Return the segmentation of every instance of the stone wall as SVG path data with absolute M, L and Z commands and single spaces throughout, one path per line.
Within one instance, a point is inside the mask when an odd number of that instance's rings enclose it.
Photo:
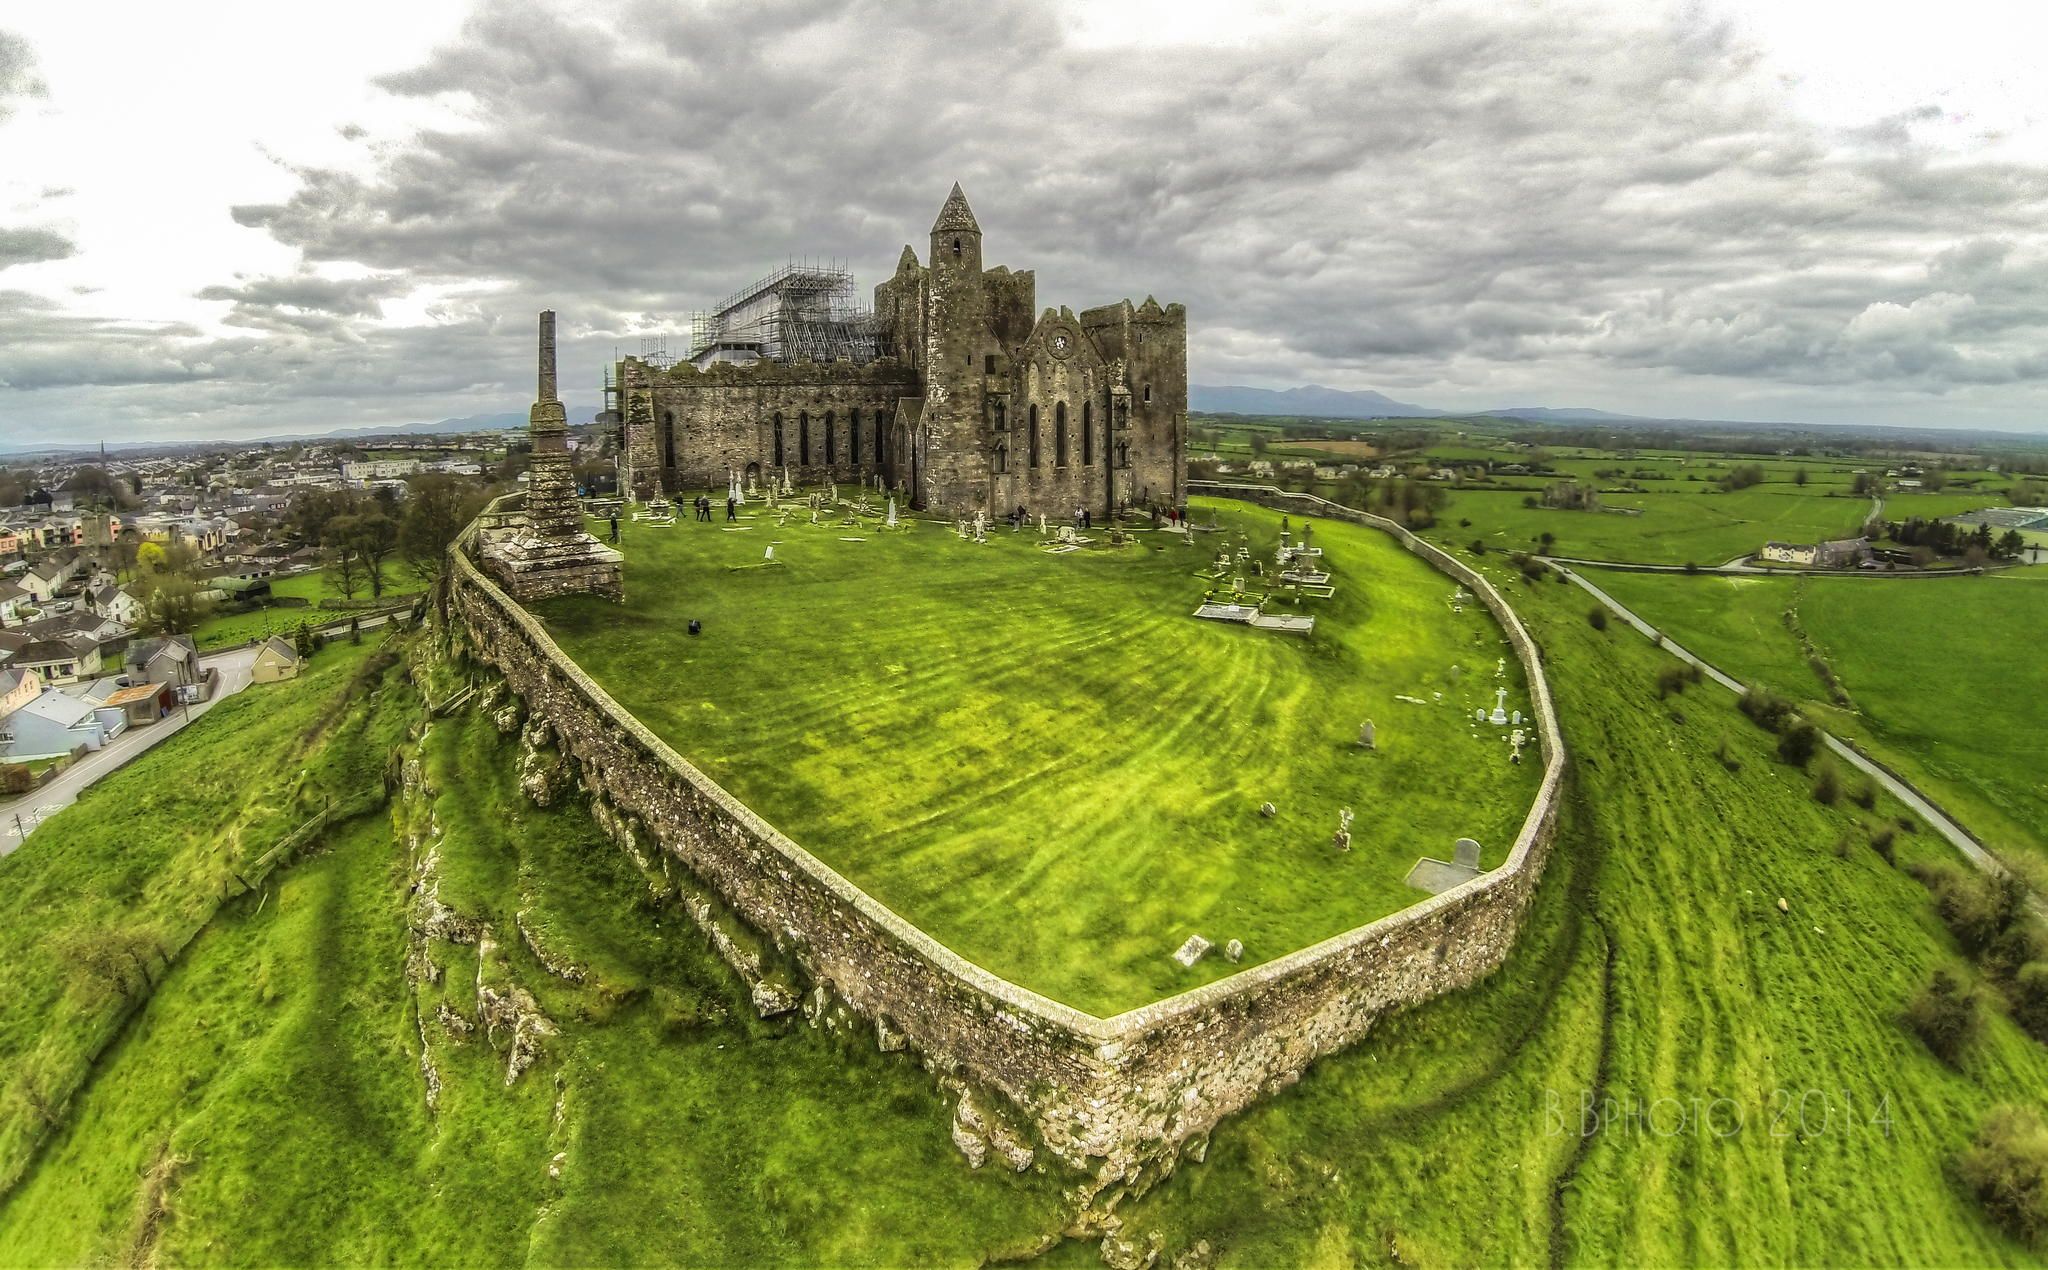
M 1537 649 L 1510 609 L 1486 580 L 1381 518 L 1265 488 L 1209 488 L 1263 503 L 1381 527 L 1473 591 L 1496 614 L 1525 667 L 1546 768 L 1539 794 L 1504 865 L 1415 906 L 1230 977 L 1106 1020 L 1090 1016 L 999 978 L 947 949 L 791 841 L 682 758 L 612 699 L 552 642 L 538 623 L 469 561 L 467 534 L 450 559 L 448 605 L 473 653 L 498 669 L 577 766 L 599 821 L 639 849 L 652 845 L 671 854 L 815 981 L 891 1038 L 902 1037 L 945 1077 L 1002 1094 L 1039 1143 L 1064 1160 L 1112 1179 L 1210 1129 L 1219 1119 L 1294 1081 L 1312 1060 L 1357 1041 L 1383 1012 L 1471 984 L 1505 959 L 1547 859 L 1565 759 Z M 955 1141 L 977 1141 L 986 1112 L 964 1102 Z

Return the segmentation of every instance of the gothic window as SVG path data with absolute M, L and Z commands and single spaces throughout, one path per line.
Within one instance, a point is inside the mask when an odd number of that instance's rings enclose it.
M 878 408 L 875 417 L 875 462 L 878 467 L 887 463 L 887 431 L 888 417 L 886 409 Z
M 1121 469 L 1129 467 L 1128 444 L 1120 442 L 1116 446 L 1117 467 Z
M 1007 445 L 999 441 L 993 454 L 993 472 L 998 475 L 1005 474 L 1007 470 Z
M 784 425 L 783 416 L 777 411 L 773 416 L 773 439 L 774 461 L 777 467 L 786 466 Z
M 664 411 L 664 426 L 662 430 L 663 464 L 667 469 L 676 467 L 675 448 L 675 417 L 673 411 Z
M 1033 402 L 1029 408 L 1028 451 L 1029 455 L 1029 466 L 1034 469 L 1040 467 L 1040 447 L 1039 406 Z
M 811 462 L 810 431 L 810 420 L 807 412 L 799 412 L 799 464 L 808 468 Z
M 991 402 L 993 414 L 993 425 L 998 434 L 1006 430 L 1006 404 L 998 397 Z
M 1084 402 L 1082 426 L 1082 462 L 1084 466 L 1093 464 L 1092 402 Z
M 1068 440 L 1067 409 L 1063 401 L 1055 406 L 1055 467 L 1067 466 Z
M 848 459 L 851 464 L 858 465 L 860 461 L 860 410 L 856 408 L 850 410 L 848 418 L 849 452 Z
M 834 432 L 834 413 L 828 410 L 824 415 L 822 422 L 824 434 L 824 458 L 827 465 L 835 464 L 835 452 L 836 448 Z

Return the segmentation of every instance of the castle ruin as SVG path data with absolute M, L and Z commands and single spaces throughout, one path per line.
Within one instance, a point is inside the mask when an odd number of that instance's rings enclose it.
M 623 488 L 636 496 L 724 484 L 733 472 L 759 482 L 786 472 L 797 483 L 881 484 L 916 507 L 955 515 L 1016 509 L 1062 515 L 1083 507 L 1103 517 L 1131 507 L 1178 505 L 1186 495 L 1187 324 L 1183 306 L 1125 300 L 1082 311 L 1035 307 L 1035 274 L 983 266 L 982 231 L 956 183 L 930 231 L 926 264 L 906 244 L 893 277 L 875 287 L 872 313 L 852 303 L 851 277 L 841 271 L 792 266 L 735 295 L 698 326 L 689 356 L 670 367 L 636 356 L 619 359 L 607 381 L 607 405 L 624 421 Z

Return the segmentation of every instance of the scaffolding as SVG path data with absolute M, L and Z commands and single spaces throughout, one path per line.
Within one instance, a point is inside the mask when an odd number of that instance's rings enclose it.
M 873 360 L 879 353 L 880 333 L 876 317 L 857 295 L 851 271 L 835 263 L 792 262 L 734 293 L 713 310 L 691 315 L 691 341 L 687 360 L 699 365 L 720 361 L 793 360 L 833 361 L 842 358 L 861 363 Z

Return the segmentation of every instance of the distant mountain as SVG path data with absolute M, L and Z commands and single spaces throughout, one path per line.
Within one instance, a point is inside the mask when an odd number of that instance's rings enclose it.
M 1189 409 L 1208 413 L 1360 419 L 1381 418 L 1437 418 L 1448 413 L 1432 407 L 1401 402 L 1374 391 L 1344 391 L 1314 385 L 1283 390 L 1275 390 L 1238 386 L 1216 386 L 1191 385 Z
M 298 433 L 271 435 L 250 439 L 254 442 L 274 442 L 336 440 L 370 437 L 449 434 L 510 429 L 524 427 L 529 419 L 528 411 L 488 413 L 436 421 L 340 428 L 318 433 Z M 572 422 L 588 422 L 595 412 L 595 407 L 579 407 L 571 405 L 567 409 Z
M 1644 421 L 1650 417 L 1612 412 L 1591 408 L 1511 407 L 1484 411 L 1490 415 L 1533 422 L 1605 422 L 1614 423 Z

